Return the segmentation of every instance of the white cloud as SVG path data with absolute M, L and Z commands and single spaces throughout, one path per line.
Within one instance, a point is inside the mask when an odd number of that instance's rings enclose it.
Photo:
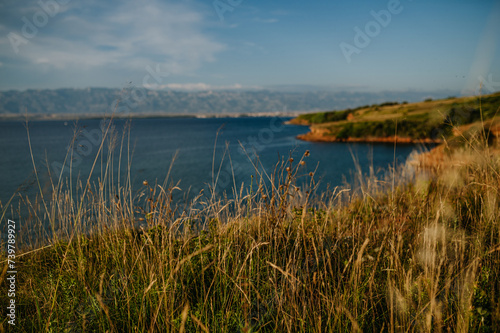
M 122 2 L 114 2 L 110 4 L 94 3 L 86 7 L 83 16 L 79 10 L 77 16 L 71 11 L 55 16 L 47 26 L 39 29 L 38 33 L 25 44 L 19 45 L 19 52 L 16 56 L 33 65 L 41 64 L 50 68 L 62 70 L 87 70 L 111 66 L 115 68 L 121 67 L 125 70 L 144 71 L 145 66 L 158 64 L 173 74 L 190 74 L 206 62 L 214 61 L 217 53 L 226 48 L 203 32 L 204 18 L 201 14 L 185 4 L 174 4 L 153 0 L 137 2 L 133 0 L 127 0 Z M 9 47 L 0 51 L 0 56 L 13 56 L 13 50 Z

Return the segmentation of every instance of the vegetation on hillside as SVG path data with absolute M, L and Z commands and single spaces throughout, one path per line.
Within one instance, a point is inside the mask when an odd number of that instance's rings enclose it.
M 18 223 L 49 237 L 47 246 L 27 249 L 17 255 L 16 330 L 32 332 L 62 331 L 75 332 L 142 332 L 165 331 L 194 332 L 236 332 L 453 331 L 494 332 L 500 325 L 500 160 L 484 136 L 485 131 L 478 131 L 442 157 L 450 164 L 439 164 L 447 172 L 416 172 L 420 163 L 410 164 L 380 180 L 373 175 L 359 175 L 359 188 L 337 188 L 327 193 L 316 193 L 315 175 L 307 169 L 308 152 L 298 161 L 285 159 L 268 175 L 257 173 L 250 189 L 235 188 L 232 199 L 217 196 L 215 181 L 210 193 L 198 197 L 190 207 L 175 207 L 172 202 L 172 193 L 180 189 L 168 179 L 162 184 L 146 182 L 137 194 L 130 188 L 130 178 L 119 186 L 108 175 L 97 183 L 55 184 L 52 197 L 34 201 L 26 199 L 18 207 L 2 207 L 27 218 L 19 217 Z M 3 252 L 1 282 L 5 290 L 7 266 Z M 3 305 L 0 330 L 8 329 L 6 309 Z M 1 293 L 0 304 L 8 304 L 7 293 Z M 52 225 L 48 232 L 42 225 L 47 218 Z
M 500 93 L 479 97 L 450 98 L 439 100 L 428 99 L 423 102 L 410 104 L 406 103 L 388 102 L 377 105 L 365 106 L 354 109 L 307 114 L 303 114 L 296 118 L 296 122 L 309 124 L 315 127 L 326 130 L 326 135 L 338 140 L 344 140 L 348 138 L 379 137 L 384 138 L 394 136 L 397 132 L 397 136 L 410 138 L 416 140 L 429 139 L 440 140 L 451 136 L 453 127 L 491 119 L 495 117 L 500 106 Z

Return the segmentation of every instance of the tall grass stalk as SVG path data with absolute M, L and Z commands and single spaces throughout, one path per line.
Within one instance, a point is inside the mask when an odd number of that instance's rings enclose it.
M 495 331 L 500 325 L 500 235 L 499 216 L 500 162 L 497 155 L 487 154 L 488 146 L 478 135 L 468 141 L 460 154 L 469 156 L 458 164 L 452 152 L 447 157 L 450 166 L 446 172 L 415 174 L 412 183 L 402 180 L 410 165 L 401 170 L 394 168 L 387 179 L 377 179 L 373 173 L 363 180 L 362 196 L 343 187 L 319 194 L 313 173 L 307 171 L 308 151 L 297 162 L 290 158 L 280 160 L 272 171 L 263 171 L 256 162 L 252 189 L 234 184 L 232 196 L 217 194 L 217 169 L 214 163 L 210 194 L 198 193 L 190 205 L 176 205 L 172 197 L 180 188 L 168 175 L 162 183 L 145 181 L 137 193 L 131 188 L 131 152 L 127 143 L 126 163 L 124 183 L 113 175 L 114 138 L 101 165 L 101 178 L 94 183 L 59 179 L 49 198 L 25 199 L 15 210 L 27 210 L 29 214 L 21 223 L 35 227 L 47 244 L 37 243 L 18 257 L 17 324 L 23 331 L 116 332 L 275 332 L 425 331 Z M 3 285 L 7 269 L 5 254 L 1 255 Z M 3 306 L 1 330 L 9 329 Z M 48 219 L 54 226 L 48 234 L 43 227 Z M 121 158 L 126 137 L 122 137 L 119 153 Z M 6 304 L 6 295 L 1 294 L 1 303 Z

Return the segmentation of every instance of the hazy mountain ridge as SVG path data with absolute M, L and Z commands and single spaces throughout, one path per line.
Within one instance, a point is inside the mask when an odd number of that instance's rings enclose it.
M 113 111 L 124 114 L 171 114 L 176 115 L 187 114 L 239 114 L 265 112 L 338 110 L 366 104 L 379 103 L 387 101 L 419 101 L 428 97 L 436 98 L 449 96 L 450 91 L 428 92 L 409 91 L 405 92 L 383 92 L 379 93 L 359 92 L 304 91 L 299 92 L 264 90 L 242 91 L 226 90 L 187 92 L 167 90 L 125 89 L 99 88 L 75 89 L 68 88 L 50 90 L 0 91 L 0 115 L 21 115 L 26 113 L 35 115 L 88 114 L 109 114 Z

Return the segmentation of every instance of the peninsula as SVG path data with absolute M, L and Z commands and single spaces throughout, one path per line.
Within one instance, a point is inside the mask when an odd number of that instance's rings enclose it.
M 310 131 L 297 137 L 302 140 L 320 142 L 389 142 L 410 143 L 440 143 L 446 139 L 458 136 L 481 125 L 485 127 L 495 137 L 499 135 L 500 127 L 498 123 L 500 103 L 500 92 L 488 95 L 464 97 L 451 97 L 439 100 L 427 99 L 419 103 L 395 102 L 387 102 L 380 104 L 367 105 L 345 110 L 303 114 L 289 121 L 290 124 L 303 125 L 309 126 Z

